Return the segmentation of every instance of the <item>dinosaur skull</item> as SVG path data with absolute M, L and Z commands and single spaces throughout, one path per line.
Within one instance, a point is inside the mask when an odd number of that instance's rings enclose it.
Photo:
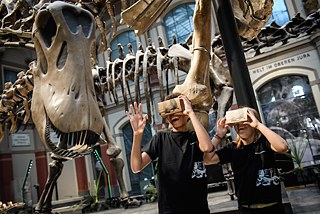
M 72 151 L 76 147 L 81 147 L 87 144 L 95 144 L 103 129 L 103 119 L 99 110 L 93 82 L 91 62 L 91 47 L 93 47 L 95 30 L 94 17 L 87 11 L 74 5 L 63 2 L 57 1 L 53 3 L 44 5 L 40 10 L 35 20 L 32 33 L 37 55 L 37 64 L 34 70 L 34 85 L 32 105 L 32 117 L 42 141 L 52 150 L 56 150 L 51 144 L 48 146 L 48 124 L 55 130 L 60 138 L 59 146 L 65 149 L 67 144 L 73 146 Z

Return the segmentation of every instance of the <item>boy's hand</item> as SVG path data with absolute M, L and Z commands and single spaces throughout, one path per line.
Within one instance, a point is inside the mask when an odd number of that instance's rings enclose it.
M 183 100 L 185 109 L 183 112 L 184 114 L 189 115 L 189 113 L 193 112 L 192 105 L 188 98 L 186 96 L 182 95 L 181 94 L 178 98 Z
M 138 107 L 138 105 L 135 101 L 134 103 L 134 107 L 131 103 L 130 107 L 131 111 L 131 116 L 127 110 L 126 113 L 126 114 L 128 118 L 130 121 L 131 126 L 134 134 L 143 134 L 146 123 L 147 117 L 146 119 L 146 114 L 144 117 L 142 114 L 142 104 L 140 103 Z

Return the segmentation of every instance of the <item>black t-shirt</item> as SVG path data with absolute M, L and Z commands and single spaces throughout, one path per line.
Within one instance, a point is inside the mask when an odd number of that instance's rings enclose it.
M 271 148 L 270 144 L 262 134 L 261 137 L 254 143 L 247 145 L 243 145 L 239 148 L 236 148 L 236 144 L 233 142 L 228 144 L 218 151 L 215 152 L 219 157 L 221 164 L 227 163 L 231 163 L 234 174 L 234 179 L 236 194 L 238 198 L 238 203 L 247 205 L 261 203 L 281 202 L 281 189 L 280 178 L 276 169 L 275 163 L 274 152 Z
M 158 171 L 157 175 L 158 179 L 158 199 L 159 213 L 164 214 L 208 214 L 209 212 L 207 200 L 207 178 L 205 167 L 203 163 L 203 152 L 200 150 L 198 141 L 195 132 L 158 132 L 142 150 L 144 151 L 154 160 L 158 158 Z

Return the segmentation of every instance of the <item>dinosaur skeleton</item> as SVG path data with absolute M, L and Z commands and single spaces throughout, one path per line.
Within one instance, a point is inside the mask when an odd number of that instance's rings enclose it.
M 7 83 L 1 102 L 1 115 L 4 119 L 0 122 L 6 123 L 8 119 L 11 123 L 10 134 L 15 130 L 18 118 L 23 118 L 22 122 L 26 124 L 30 116 L 30 103 L 32 99 L 31 109 L 33 121 L 38 131 L 41 140 L 52 153 L 53 160 L 50 164 L 49 176 L 43 192 L 36 207 L 36 213 L 50 213 L 52 208 L 51 202 L 54 185 L 62 171 L 64 161 L 89 154 L 98 141 L 102 143 L 108 143 L 107 154 L 111 156 L 112 162 L 116 169 L 118 181 L 121 191 L 120 196 L 125 202 L 128 196 L 122 177 L 123 160 L 117 157 L 121 151 L 116 145 L 101 113 L 101 99 L 97 77 L 92 72 L 92 56 L 90 50 L 94 47 L 95 37 L 95 26 L 94 17 L 89 11 L 68 3 L 58 1 L 53 3 L 44 4 L 39 10 L 35 19 L 32 32 L 33 40 L 37 55 L 37 62 L 30 64 L 30 68 L 26 73 L 22 72 L 18 73 L 18 80 L 13 84 Z M 57 145 L 51 141 L 50 134 L 52 130 L 58 135 L 59 141 Z M 100 138 L 101 133 L 105 136 L 106 140 Z M 82 59 L 80 64 L 78 59 Z M 1 126 L 2 136 L 3 131 Z M 65 122 L 72 121 L 72 123 Z
M 36 48 L 37 56 L 37 63 L 34 72 L 34 86 L 31 110 L 32 110 L 32 117 L 42 141 L 49 145 L 54 154 L 63 158 L 73 158 L 82 155 L 82 151 L 87 152 L 86 146 L 98 141 L 100 135 L 103 129 L 103 120 L 98 105 L 89 105 L 97 102 L 91 70 L 90 52 L 86 51 L 91 49 L 94 38 L 94 22 L 91 14 L 85 10 L 59 2 L 46 5 L 39 11 L 34 23 L 33 34 L 33 40 Z M 60 144 L 77 146 L 65 152 L 63 148 L 59 148 L 52 143 L 48 135 L 49 127 L 53 128 L 61 139 Z M 77 118 L 72 124 L 64 122 L 71 118 Z M 83 63 L 78 63 L 76 59 L 82 58 Z M 85 115 L 80 117 L 77 115 Z
M 234 14 L 238 24 L 239 30 L 239 34 L 245 38 L 249 40 L 256 36 L 259 31 L 266 23 L 269 19 L 272 13 L 273 0 L 261 0 L 257 1 L 243 0 L 233 0 L 233 6 Z M 138 35 L 140 35 L 146 32 L 158 18 L 162 13 L 170 4 L 172 0 L 139 0 L 121 13 L 121 23 L 126 24 L 135 30 Z
M 135 80 L 135 100 L 140 100 L 139 78 L 143 77 L 149 117 L 151 119 L 152 92 L 149 84 L 153 76 L 157 76 L 159 80 L 160 94 L 162 100 L 164 96 L 163 73 L 172 70 L 177 74 L 178 70 L 189 72 L 187 80 L 195 76 L 200 78 L 200 83 L 205 86 L 205 98 L 201 97 L 202 93 L 198 93 L 195 97 L 190 96 L 199 106 L 199 110 L 207 111 L 211 104 L 211 96 L 208 87 L 210 77 L 215 87 L 213 91 L 214 99 L 219 104 L 218 117 L 222 116 L 230 104 L 230 100 L 232 96 L 232 82 L 228 71 L 222 64 L 223 52 L 221 40 L 217 38 L 211 43 L 211 49 L 206 36 L 204 41 L 196 36 L 192 41 L 198 41 L 190 47 L 190 43 L 183 46 L 189 46 L 190 51 L 177 44 L 173 45 L 169 48 L 164 48 L 159 38 L 159 48 L 155 49 L 150 41 L 148 47 L 144 51 L 140 45 L 135 55 L 129 45 L 130 53 L 126 55 L 120 50 L 121 56 L 114 61 L 107 60 L 107 68 L 97 68 L 93 74 L 91 59 L 94 58 L 94 32 L 96 25 L 101 32 L 105 32 L 100 17 L 107 9 L 116 30 L 114 15 L 110 2 L 97 1 L 84 5 L 80 2 L 73 4 L 60 2 L 48 3 L 42 1 L 36 4 L 25 0 L 19 2 L 3 0 L 0 6 L 2 20 L 0 32 L 1 38 L 0 45 L 33 47 L 33 41 L 37 52 L 37 63 L 30 63 L 30 69 L 26 72 L 20 72 L 17 81 L 13 84 L 7 83 L 1 97 L 0 108 L 1 119 L 0 136 L 3 137 L 4 125 L 9 124 L 11 134 L 18 128 L 18 121 L 25 123 L 29 120 L 31 103 L 32 118 L 43 142 L 52 152 L 54 161 L 50 163 L 49 177 L 43 193 L 36 208 L 38 213 L 50 213 L 53 184 L 61 174 L 63 166 L 63 161 L 88 154 L 97 141 L 109 144 L 107 154 L 111 156 L 116 168 L 118 180 L 121 190 L 121 198 L 126 198 L 127 194 L 122 178 L 123 161 L 117 157 L 121 150 L 116 146 L 100 110 L 104 108 L 100 93 L 109 92 L 114 98 L 116 103 L 120 103 L 117 94 L 117 84 L 121 85 L 126 104 L 128 91 L 132 101 L 128 85 L 129 80 Z M 284 43 L 302 33 L 309 33 L 319 27 L 319 12 L 312 14 L 306 19 L 297 16 L 295 20 L 284 27 L 280 27 L 273 24 L 259 32 L 259 27 L 252 31 L 250 27 L 255 26 L 263 26 L 270 14 L 270 7 L 271 1 L 262 1 L 258 4 L 248 1 L 238 2 L 240 10 L 236 13 L 240 22 L 247 26 L 247 30 L 240 31 L 241 36 L 246 39 L 243 43 L 245 50 L 254 49 L 258 55 L 263 48 L 279 41 Z M 205 64 L 199 65 L 192 65 L 192 53 L 197 53 L 197 57 L 206 57 Z M 49 134 L 52 128 L 60 137 L 60 142 L 56 145 L 52 143 Z M 208 75 L 206 69 L 199 74 L 197 68 L 192 72 L 192 66 L 208 67 Z M 102 38 L 101 49 L 105 50 L 106 38 Z M 194 86 L 183 84 L 182 91 Z M 207 18 L 198 14 L 197 22 Z M 70 116 L 77 122 L 71 124 L 63 120 L 71 121 Z M 202 101 L 208 98 L 209 102 L 204 105 Z M 34 26 L 32 33 L 30 26 L 34 21 Z M 80 66 L 78 58 L 84 59 Z M 147 15 L 142 15 L 138 18 L 147 18 Z M 99 137 L 103 133 L 106 140 Z M 71 72 L 78 74 L 64 75 Z M 211 56 L 211 63 L 207 63 Z M 202 4 L 206 1 L 196 2 Z M 122 50 L 121 44 L 118 49 Z
M 90 51 L 93 46 L 95 39 L 95 27 L 93 15 L 88 11 L 76 6 L 62 2 L 55 2 L 50 4 L 44 4 L 37 14 L 32 31 L 33 39 L 37 54 L 37 62 L 33 72 L 34 87 L 31 108 L 33 121 L 37 129 L 42 142 L 47 146 L 52 153 L 53 162 L 50 163 L 50 167 L 48 179 L 43 192 L 36 207 L 36 212 L 41 213 L 51 212 L 52 207 L 51 205 L 53 185 L 60 175 L 63 167 L 63 161 L 85 155 L 92 152 L 92 148 L 98 141 L 102 133 L 104 133 L 109 143 L 109 147 L 116 147 L 99 108 L 97 94 L 94 85 L 92 72 L 91 55 Z M 50 139 L 50 130 L 54 130 L 59 138 L 57 146 Z M 113 150 L 114 159 L 120 153 L 120 149 Z M 126 197 L 127 193 L 123 191 L 121 197 Z M 72 123 L 66 123 L 67 120 L 72 121 Z M 78 59 L 82 59 L 80 64 Z M 119 184 L 124 184 L 120 180 Z
M 51 2 L 51 0 L 41 0 L 37 1 L 27 0 L 2 0 L 0 3 L 0 14 L 1 20 L 0 34 L 1 36 L 0 45 L 17 46 L 25 46 L 33 48 L 33 45 L 31 32 L 33 23 L 36 15 L 43 4 Z M 234 12 L 239 28 L 239 32 L 242 37 L 250 40 L 255 37 L 268 20 L 271 14 L 273 2 L 272 0 L 261 0 L 257 1 L 243 0 L 233 0 Z M 125 23 L 136 30 L 138 34 L 144 33 L 157 19 L 170 4 L 172 0 L 140 0 L 136 2 L 129 7 L 127 1 L 123 0 L 121 3 L 121 23 Z M 84 1 L 76 0 L 67 0 L 65 1 L 74 4 L 91 12 L 94 17 L 96 25 L 100 32 L 101 42 L 99 52 L 106 51 L 107 47 L 107 40 L 105 32 L 105 20 L 110 18 L 111 22 L 111 39 L 115 34 L 117 27 L 116 16 L 112 2 L 107 0 Z
M 165 94 L 169 93 L 169 87 L 168 72 L 175 72 L 176 77 L 179 70 L 188 73 L 191 65 L 192 49 L 193 44 L 189 42 L 192 40 L 193 34 L 191 34 L 184 44 L 170 44 L 169 47 L 163 47 L 162 39 L 158 37 L 158 48 L 154 48 L 150 40 L 147 47 L 148 53 L 139 45 L 138 50 L 134 55 L 132 52 L 126 54 L 122 53 L 125 58 L 121 57 L 112 61 L 109 56 L 105 64 L 110 65 L 116 62 L 118 66 L 114 67 L 100 68 L 102 70 L 101 74 L 105 85 L 104 89 L 106 93 L 111 92 L 110 96 L 118 99 L 117 90 L 118 84 L 121 84 L 123 100 L 127 109 L 128 102 L 127 95 L 130 89 L 125 82 L 131 80 L 134 74 L 135 90 L 135 96 L 134 100 L 140 101 L 141 90 L 139 84 L 139 80 L 147 81 L 153 77 L 156 67 L 158 77 L 161 101 L 163 101 Z M 256 33 L 257 35 L 251 40 L 242 39 L 242 44 L 245 54 L 249 57 L 255 56 L 264 52 L 264 49 L 271 47 L 279 43 L 283 45 L 302 37 L 308 35 L 319 28 L 320 14 L 318 10 L 304 19 L 299 13 L 288 22 L 282 26 L 278 26 L 273 22 Z M 213 96 L 213 108 L 218 111 L 218 118 L 222 117 L 225 111 L 230 105 L 229 99 L 232 95 L 232 80 L 228 69 L 225 62 L 225 53 L 221 37 L 218 35 L 211 41 L 211 60 L 209 66 L 209 75 L 210 79 L 213 83 L 211 86 L 211 92 Z M 142 71 L 148 74 L 147 78 L 143 78 Z M 145 96 L 151 96 L 145 92 L 150 89 L 144 88 Z M 176 84 L 179 85 L 179 79 L 176 78 Z M 130 44 L 120 44 L 119 47 L 123 45 L 132 45 Z M 152 111 L 147 114 L 152 116 Z M 117 78 L 114 80 L 111 74 Z M 153 100 L 147 97 L 147 100 L 151 101 Z M 164 86 L 165 82 L 168 85 Z
M 30 117 L 30 105 L 33 88 L 33 78 L 32 69 L 33 63 L 30 63 L 30 69 L 26 72 L 22 71 L 17 74 L 18 79 L 16 80 L 14 84 L 10 82 L 5 82 L 5 87 L 1 96 L 0 105 L 0 114 L 1 118 L 0 129 L 0 142 L 2 142 L 4 136 L 4 132 L 3 125 L 9 126 L 10 134 L 14 133 L 16 129 L 19 129 L 21 123 L 26 124 Z
M 4 138 L 4 130 L 6 125 L 12 134 L 23 124 L 27 123 L 30 117 L 30 104 L 32 98 L 33 84 L 33 74 L 34 62 L 30 62 L 29 70 L 19 72 L 17 81 L 13 83 L 9 82 L 5 83 L 3 91 L 1 95 L 0 108 L 1 121 L 0 122 L 0 139 Z M 306 36 L 319 29 L 320 23 L 320 13 L 317 11 L 305 18 L 301 17 L 300 13 L 296 14 L 290 21 L 282 26 L 278 26 L 273 22 L 269 25 L 263 28 L 257 36 L 250 41 L 245 40 L 242 42 L 245 54 L 251 57 L 263 53 L 265 48 L 271 47 L 279 43 L 283 45 L 293 41 L 301 37 Z M 118 97 L 118 92 L 113 88 L 117 88 L 119 84 L 122 85 L 124 94 L 122 96 L 126 99 L 126 92 L 130 88 L 123 82 L 135 80 L 135 94 L 134 100 L 140 101 L 140 91 L 139 80 L 142 76 L 144 51 L 140 44 L 136 53 L 131 50 L 128 54 L 123 53 L 122 62 L 117 66 L 121 68 L 112 71 L 112 64 L 117 60 L 111 61 L 111 49 L 107 50 L 109 56 L 106 62 L 107 66 L 105 68 L 99 67 L 96 76 L 99 79 L 94 83 L 101 82 L 95 91 L 102 90 L 98 93 L 109 93 L 112 98 Z M 190 69 L 191 51 L 189 47 L 192 43 L 178 44 L 172 44 L 168 47 L 163 47 L 162 39 L 158 38 L 159 48 L 153 50 L 157 63 L 156 67 L 159 81 L 160 96 L 163 101 L 165 93 L 169 94 L 168 83 L 168 72 L 172 71 L 177 73 L 178 70 L 186 72 Z M 212 40 L 212 52 L 209 75 L 214 84 L 212 84 L 213 87 L 214 109 L 222 109 L 218 115 L 223 115 L 224 107 L 217 108 L 217 103 L 224 104 L 228 102 L 219 100 L 230 96 L 219 96 L 223 90 L 232 91 L 232 84 L 230 75 L 228 69 L 224 66 L 225 55 L 221 38 L 218 36 Z M 114 82 L 111 73 L 115 73 L 117 78 Z M 150 40 L 148 49 L 153 48 Z M 192 33 L 187 40 L 192 41 Z M 176 85 L 180 81 L 176 79 Z M 126 81 L 122 80 L 124 75 Z M 130 46 L 132 44 L 122 44 Z M 29 105 L 25 105 L 27 100 Z
M 3 43 L 4 45 L 15 46 L 25 45 L 29 46 L 33 48 L 32 36 L 31 33 L 33 24 L 36 16 L 43 4 L 47 3 L 54 2 L 54 0 L 40 0 L 36 1 L 32 0 L 0 0 L 0 11 L 1 23 L 0 34 L 2 37 L 0 43 Z M 95 22 L 97 27 L 100 32 L 101 39 L 99 51 L 100 53 L 105 51 L 107 47 L 107 40 L 105 32 L 105 19 L 110 18 L 112 31 L 111 34 L 111 39 L 113 38 L 117 30 L 117 22 L 115 16 L 114 6 L 111 1 L 101 0 L 88 1 L 74 0 L 67 0 L 65 1 L 85 9 L 89 11 L 94 17 Z M 127 5 L 127 1 L 125 0 L 121 2 L 122 10 L 126 9 Z

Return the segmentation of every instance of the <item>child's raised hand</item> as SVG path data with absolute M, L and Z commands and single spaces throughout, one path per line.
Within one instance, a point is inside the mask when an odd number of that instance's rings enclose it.
M 134 104 L 135 105 L 130 104 L 131 114 L 131 116 L 127 110 L 126 113 L 126 114 L 128 118 L 130 121 L 131 126 L 134 133 L 135 134 L 142 134 L 144 130 L 146 123 L 146 119 L 147 121 L 146 114 L 144 117 L 142 114 L 142 104 L 140 103 L 138 107 L 138 105 L 135 101 Z
M 226 118 L 224 117 L 219 119 L 218 119 L 216 123 L 216 133 L 219 137 L 223 138 L 227 132 L 229 127 L 230 126 L 226 124 Z
M 253 112 L 249 109 L 248 110 L 248 117 L 249 117 L 247 122 L 245 122 L 243 123 L 252 126 L 250 127 L 257 128 L 260 122 L 258 120 L 255 116 Z
M 183 113 L 188 115 L 189 113 L 193 111 L 191 102 L 189 100 L 186 96 L 182 95 L 181 94 L 178 98 L 183 100 L 185 108 L 184 112 Z

